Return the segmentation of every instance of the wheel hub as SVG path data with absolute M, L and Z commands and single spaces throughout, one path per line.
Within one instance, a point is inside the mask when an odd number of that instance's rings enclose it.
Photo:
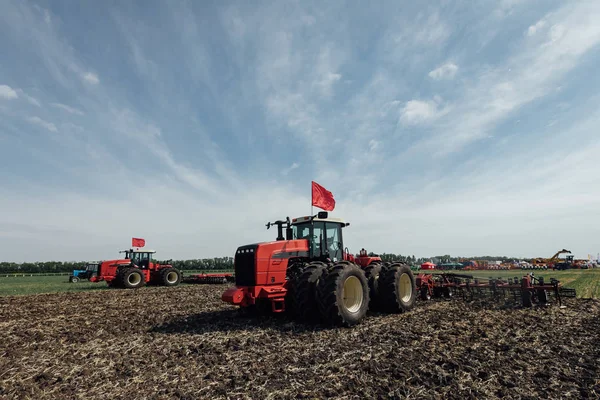
M 354 313 L 360 310 L 363 303 L 363 288 L 360 280 L 355 276 L 350 276 L 344 281 L 343 290 L 343 302 L 346 309 L 350 312 Z
M 170 271 L 169 273 L 168 271 L 166 278 L 168 283 L 175 283 L 177 280 L 177 274 L 174 272 Z
M 134 285 L 136 285 L 140 283 L 141 279 L 140 275 L 136 273 L 133 273 L 129 275 L 128 280 L 129 284 Z
M 412 294 L 413 289 L 409 275 L 405 273 L 403 273 L 400 277 L 399 285 L 400 297 L 402 302 L 406 303 L 410 301 Z

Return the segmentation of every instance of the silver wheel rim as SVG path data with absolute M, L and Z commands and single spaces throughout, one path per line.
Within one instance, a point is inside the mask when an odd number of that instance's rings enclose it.
M 138 273 L 133 273 L 129 275 L 127 280 L 130 285 L 138 285 L 141 281 L 141 275 Z
M 403 273 L 400 277 L 399 284 L 399 292 L 401 301 L 405 303 L 409 302 L 412 296 L 413 286 L 412 288 L 411 280 L 408 274 L 407 273 Z
M 177 273 L 173 271 L 170 271 L 166 274 L 166 278 L 167 282 L 171 284 L 176 282 L 177 280 Z
M 354 313 L 358 312 L 361 308 L 363 303 L 363 289 L 361 281 L 355 276 L 350 276 L 344 281 L 343 288 L 343 303 L 345 307 L 349 312 Z

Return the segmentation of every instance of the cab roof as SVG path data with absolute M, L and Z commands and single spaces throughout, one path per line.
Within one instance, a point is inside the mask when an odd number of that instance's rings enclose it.
M 128 252 L 137 253 L 156 253 L 156 251 L 155 250 L 145 249 L 130 249 L 126 250 L 120 251 L 120 253 Z
M 338 223 L 342 225 L 342 226 L 346 226 L 350 223 L 346 223 L 343 219 L 334 217 L 320 218 L 316 217 L 312 220 L 315 221 L 329 222 Z M 308 222 L 310 221 L 312 217 L 310 216 L 304 216 L 295 218 L 294 217 L 291 221 L 292 226 L 293 225 Z

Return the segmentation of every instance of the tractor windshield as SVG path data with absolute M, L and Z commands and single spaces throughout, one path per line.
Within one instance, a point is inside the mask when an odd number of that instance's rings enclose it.
M 128 251 L 126 252 L 126 256 L 125 258 L 130 260 L 136 265 L 144 267 L 149 265 L 149 263 L 152 259 L 152 253 L 148 252 L 132 252 Z
M 336 261 L 342 259 L 342 246 L 341 225 L 338 223 L 315 221 L 312 223 L 309 222 L 305 223 L 292 225 L 293 239 L 307 239 L 309 243 L 310 255 L 312 258 L 327 257 Z

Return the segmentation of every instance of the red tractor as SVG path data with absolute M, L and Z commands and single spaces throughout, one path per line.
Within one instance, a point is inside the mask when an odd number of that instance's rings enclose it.
M 144 286 L 146 284 L 154 284 L 168 286 L 176 286 L 181 282 L 182 276 L 181 272 L 169 264 L 162 264 L 155 262 L 152 258 L 153 250 L 137 250 L 131 249 L 120 252 L 125 254 L 125 259 L 102 261 L 98 267 L 97 274 L 89 280 L 93 282 L 106 281 L 109 287 L 136 288 Z
M 318 315 L 324 323 L 343 326 L 351 326 L 359 323 L 370 309 L 388 312 L 404 312 L 413 309 L 416 295 L 415 280 L 409 266 L 402 263 L 383 264 L 380 257 L 369 257 L 364 249 L 357 257 L 352 256 L 343 245 L 342 229 L 350 225 L 340 219 L 329 217 L 327 212 L 320 212 L 316 215 L 267 223 L 267 230 L 274 224 L 278 229 L 278 235 L 275 241 L 246 245 L 238 248 L 234 256 L 235 286 L 225 291 L 222 296 L 223 301 L 248 309 L 290 313 L 301 320 L 309 320 Z M 282 236 L 284 223 L 286 236 Z

